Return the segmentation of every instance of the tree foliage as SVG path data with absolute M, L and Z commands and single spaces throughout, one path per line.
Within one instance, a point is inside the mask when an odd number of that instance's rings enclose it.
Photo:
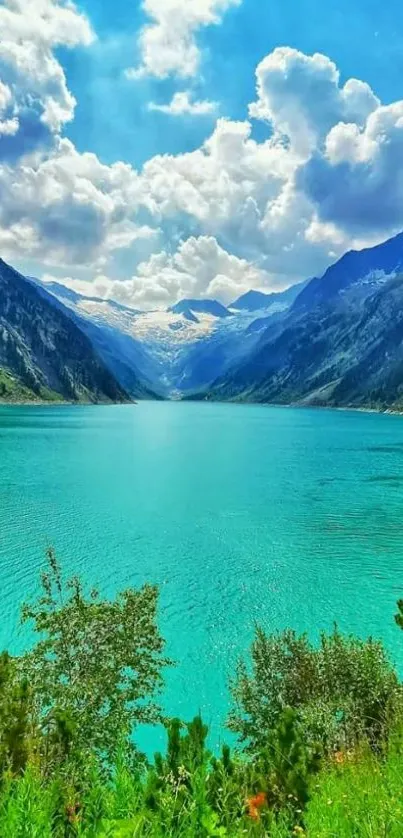
M 352 637 L 345 637 L 335 629 L 331 635 L 322 634 L 318 646 L 313 645 L 306 635 L 299 636 L 291 630 L 271 635 L 265 633 L 263 629 L 257 629 L 251 651 L 252 667 L 240 661 L 232 687 L 234 705 L 229 721 L 229 727 L 238 734 L 247 749 L 253 752 L 265 747 L 269 731 L 275 728 L 282 713 L 287 706 L 294 710 L 306 741 L 312 743 L 320 741 L 325 752 L 351 747 L 364 738 L 376 747 L 386 736 L 391 722 L 401 701 L 401 686 L 381 644 L 371 639 L 365 641 Z
M 86 594 L 78 578 L 65 583 L 53 551 L 49 551 L 40 596 L 23 610 L 23 619 L 32 621 L 37 638 L 31 650 L 20 657 L 0 656 L 0 838 L 173 838 L 285 838 L 301 836 L 401 835 L 400 789 L 403 764 L 402 688 L 381 644 L 343 636 L 337 631 L 321 637 L 317 645 L 291 631 L 271 635 L 257 629 L 250 663 L 240 662 L 232 687 L 235 705 L 229 722 L 243 748 L 223 746 L 220 756 L 211 753 L 207 729 L 199 715 L 187 724 L 178 719 L 166 720 L 167 748 L 148 763 L 132 746 L 134 729 L 139 722 L 161 722 L 161 712 L 155 700 L 168 662 L 157 626 L 157 590 L 151 587 L 127 591 L 112 600 L 103 600 L 96 590 Z M 369 790 L 375 781 L 381 785 L 381 804 Z M 403 600 L 395 620 L 403 629 Z
M 19 668 L 34 694 L 39 718 L 48 738 L 60 755 L 67 755 L 73 746 L 109 755 L 115 751 L 121 735 L 130 736 L 138 723 L 156 723 L 161 715 L 154 698 L 162 684 L 162 669 L 170 663 L 163 655 L 164 643 L 156 624 L 158 589 L 147 585 L 139 590 L 126 590 L 113 600 L 103 600 L 95 589 L 87 596 L 79 579 L 74 577 L 65 584 L 54 551 L 48 550 L 48 570 L 42 576 L 42 592 L 36 602 L 23 607 L 23 620 L 32 622 L 38 639 L 33 648 L 19 660 Z
M 403 599 L 402 599 L 398 601 L 397 605 L 398 609 L 398 613 L 395 616 L 395 620 L 398 626 L 402 629 L 403 629 Z

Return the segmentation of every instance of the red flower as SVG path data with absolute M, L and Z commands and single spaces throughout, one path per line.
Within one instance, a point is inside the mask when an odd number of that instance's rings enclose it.
M 259 811 L 267 802 L 267 798 L 265 792 L 260 792 L 247 800 L 248 810 L 249 817 L 255 820 L 259 820 L 260 816 Z
M 74 825 L 79 823 L 79 818 L 80 806 L 79 802 L 74 804 L 71 804 L 66 807 L 66 812 L 67 818 L 70 823 Z

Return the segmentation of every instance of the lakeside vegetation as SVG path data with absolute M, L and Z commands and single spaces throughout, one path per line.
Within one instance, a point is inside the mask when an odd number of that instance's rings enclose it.
M 50 549 L 38 599 L 22 608 L 22 619 L 31 623 L 37 639 L 30 650 L 16 658 L 4 652 L 0 659 L 0 838 L 132 838 L 196 838 L 253 836 L 331 838 L 399 836 L 403 835 L 403 688 L 380 642 L 343 636 L 336 628 L 316 645 L 291 631 L 270 635 L 258 627 L 248 660 L 240 661 L 229 686 L 233 703 L 227 725 L 238 739 L 234 749 L 224 746 L 220 755 L 209 752 L 207 728 L 199 716 L 191 721 L 165 718 L 158 703 L 165 669 L 171 666 L 157 622 L 158 590 L 151 586 L 124 592 L 111 601 L 103 600 L 95 589 L 87 593 L 78 578 L 64 582 L 55 554 Z M 167 749 L 150 760 L 138 752 L 135 742 L 136 727 L 144 723 L 166 726 Z M 396 642 L 403 624 L 403 604 L 398 603 Z
M 42 386 L 36 389 L 30 388 L 25 384 L 16 376 L 12 375 L 4 369 L 0 367 L 0 402 L 16 404 L 48 402 L 62 402 L 62 398 L 56 393 L 46 387 Z

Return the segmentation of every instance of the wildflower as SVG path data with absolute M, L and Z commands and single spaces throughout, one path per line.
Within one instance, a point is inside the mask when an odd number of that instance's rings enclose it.
M 260 792 L 247 800 L 248 810 L 249 817 L 255 820 L 259 820 L 260 817 L 259 810 L 266 804 L 267 800 L 266 794 L 264 792 Z
M 340 765 L 344 763 L 345 761 L 345 756 L 342 751 L 337 751 L 334 755 L 334 759 L 337 764 Z
M 68 822 L 73 825 L 77 825 L 79 822 L 79 815 L 80 807 L 79 803 L 74 803 L 76 804 L 71 804 L 66 807 L 66 814 Z

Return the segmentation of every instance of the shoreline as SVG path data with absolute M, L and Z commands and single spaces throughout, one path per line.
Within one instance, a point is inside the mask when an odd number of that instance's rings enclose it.
M 0 398 L 0 408 L 5 407 L 32 407 L 36 408 L 41 407 L 53 408 L 62 407 L 106 407 L 129 406 L 136 405 L 139 401 L 121 402 L 85 402 L 63 401 L 15 401 L 2 401 Z
M 309 409 L 333 411 L 343 412 L 344 411 L 373 414 L 403 416 L 403 409 L 364 407 L 365 406 L 357 407 L 349 405 L 343 406 L 291 403 L 286 404 L 280 403 L 245 401 L 218 400 L 210 403 L 230 405 L 257 406 L 304 410 Z M 0 398 L 0 408 L 5 407 L 30 407 L 37 408 L 44 407 L 48 408 L 67 407 L 115 407 L 119 406 L 123 407 L 137 405 L 143 402 L 154 401 L 145 399 L 135 400 L 128 402 L 78 402 L 62 400 L 60 401 L 49 401 L 43 400 L 29 401 L 25 400 L 17 401 L 2 401 Z M 162 401 L 171 403 L 190 402 L 196 401 L 192 399 L 165 399 Z M 209 403 L 209 400 L 201 399 L 199 403 Z M 157 404 L 162 400 L 155 400 Z

